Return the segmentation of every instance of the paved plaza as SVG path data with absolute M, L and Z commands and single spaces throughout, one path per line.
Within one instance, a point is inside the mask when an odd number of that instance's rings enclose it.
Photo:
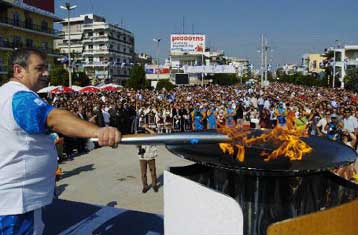
M 76 157 L 71 161 L 66 161 L 60 164 L 63 171 L 63 176 L 61 180 L 57 182 L 57 190 L 60 199 L 75 201 L 99 205 L 106 205 L 133 210 L 158 214 L 163 214 L 163 171 L 171 166 L 180 166 L 190 164 L 190 162 L 180 158 L 167 151 L 164 146 L 159 146 L 158 156 L 156 160 L 157 171 L 160 187 L 159 192 L 155 193 L 152 189 L 144 194 L 141 191 L 142 187 L 136 146 L 121 145 L 116 149 L 112 149 L 107 147 L 96 149 L 87 154 Z M 150 173 L 148 169 L 148 183 L 151 184 Z

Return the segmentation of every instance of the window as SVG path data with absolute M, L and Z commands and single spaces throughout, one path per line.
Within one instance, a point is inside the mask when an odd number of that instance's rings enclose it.
M 312 68 L 313 66 L 313 69 L 317 69 L 317 61 L 315 59 L 313 62 Z
M 43 20 L 41 23 L 41 31 L 45 32 L 49 32 L 48 22 Z
M 26 47 L 30 47 L 29 48 L 33 47 L 33 40 L 31 39 L 26 39 Z
M 88 35 L 89 37 L 93 36 L 93 32 L 89 32 Z
M 42 42 L 41 45 L 42 48 L 47 49 L 48 49 L 48 42 Z
M 22 47 L 22 42 L 20 37 L 19 36 L 15 36 L 13 39 L 13 45 L 15 48 L 20 47 Z
M 13 25 L 18 26 L 20 25 L 20 17 L 18 12 L 15 12 L 13 15 Z
M 27 16 L 26 15 L 25 22 L 25 27 L 31 29 L 33 28 L 33 22 L 31 17 Z
M 93 49 L 93 45 L 88 45 L 88 49 Z
M 93 63 L 93 57 L 89 57 L 88 60 L 89 63 Z
M 99 34 L 101 36 L 105 35 L 104 34 L 104 31 L 100 31 Z

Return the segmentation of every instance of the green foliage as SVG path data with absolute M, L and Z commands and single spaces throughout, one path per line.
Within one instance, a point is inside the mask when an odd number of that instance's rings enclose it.
M 345 83 L 345 88 L 348 90 L 355 91 L 353 92 L 358 92 L 358 68 L 350 68 L 352 69 L 348 69 L 346 74 L 347 74 L 344 79 Z
M 57 86 L 58 85 L 68 86 L 68 71 L 61 66 L 54 66 L 49 73 L 49 77 L 51 85 Z
M 162 90 L 160 89 L 164 88 L 168 91 L 169 91 L 175 88 L 175 85 L 170 82 L 170 81 L 166 79 L 167 80 L 160 80 L 157 84 L 156 89 L 158 90 Z
M 86 86 L 91 85 L 91 82 L 89 78 L 85 72 L 77 72 L 73 74 L 72 80 L 74 85 L 82 86 L 82 87 Z
M 205 78 L 208 79 L 212 79 L 214 84 L 216 84 L 224 86 L 228 86 L 233 85 L 237 83 L 238 83 L 238 77 L 237 79 L 236 74 L 213 74 L 215 75 L 210 75 Z
M 140 65 L 134 65 L 131 69 L 129 73 L 129 78 L 127 82 L 126 83 L 126 87 L 136 89 L 142 89 L 149 88 L 150 86 L 150 82 L 147 80 L 146 80 L 144 67 Z
M 296 73 L 292 75 L 288 75 L 281 72 L 282 71 L 277 71 L 277 78 L 280 78 L 276 81 L 286 83 L 292 83 L 297 85 L 312 86 L 327 86 L 327 80 L 316 77 L 309 75 L 304 75 L 301 73 Z

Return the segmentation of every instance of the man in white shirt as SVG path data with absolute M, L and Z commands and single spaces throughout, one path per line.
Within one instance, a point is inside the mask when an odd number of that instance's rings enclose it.
M 344 117 L 343 119 L 343 123 L 344 129 L 351 133 L 354 133 L 356 135 L 358 132 L 358 123 L 357 118 L 353 116 L 350 109 L 345 109 Z
M 97 137 L 101 146 L 116 146 L 120 140 L 120 132 L 115 128 L 110 127 L 100 128 L 93 124 L 82 120 L 68 111 L 57 109 L 45 102 L 35 92 L 48 85 L 48 72 L 45 62 L 46 56 L 39 51 L 32 49 L 21 49 L 14 51 L 10 59 L 11 65 L 9 69 L 10 81 L 0 87 L 0 142 L 5 143 L 0 149 L 0 225 L 0 234 L 42 234 L 43 226 L 41 219 L 41 208 L 51 203 L 55 184 L 55 173 L 57 162 L 57 156 L 53 142 L 48 134 L 48 129 L 73 137 L 86 138 Z
M 327 130 L 325 129 L 325 125 L 326 126 L 328 122 L 327 123 L 327 118 L 330 119 L 330 115 L 331 115 L 330 111 L 326 111 L 325 114 L 325 116 L 321 118 L 318 122 L 316 126 L 317 126 L 317 131 L 319 136 L 322 136 L 327 134 Z

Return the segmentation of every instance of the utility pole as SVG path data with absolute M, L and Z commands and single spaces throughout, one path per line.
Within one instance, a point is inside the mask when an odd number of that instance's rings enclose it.
M 267 38 L 265 38 L 265 42 L 264 49 L 265 54 L 264 57 L 265 57 L 264 61 L 265 71 L 264 69 L 265 75 L 265 85 L 266 85 L 268 81 L 267 82 L 268 78 L 268 62 L 267 64 L 268 60 L 268 51 L 269 47 L 267 42 Z
M 71 40 L 70 35 L 71 37 L 70 26 L 70 11 L 76 8 L 78 6 L 76 5 L 71 6 L 70 2 L 66 2 L 65 6 L 60 6 L 61 9 L 63 9 L 67 10 L 68 30 L 68 71 L 69 83 L 69 87 L 72 87 L 72 78 L 71 53 Z
M 184 35 L 185 31 L 185 18 L 183 15 L 182 22 L 182 30 L 183 30 L 182 32 Z
M 335 84 L 336 70 L 336 45 L 338 41 L 339 40 L 335 40 L 334 48 L 333 50 L 334 56 L 333 69 L 332 88 L 335 88 Z
M 261 51 L 260 49 L 261 55 L 261 72 L 260 70 L 261 74 L 261 86 L 263 86 L 264 82 L 263 84 L 264 80 L 264 36 L 262 33 L 261 38 Z
M 159 80 L 160 69 L 159 64 L 160 63 L 159 56 L 159 51 L 161 38 L 154 38 L 153 41 L 157 43 L 156 52 L 157 56 L 156 54 L 157 58 L 157 82 L 156 86 L 158 84 Z

